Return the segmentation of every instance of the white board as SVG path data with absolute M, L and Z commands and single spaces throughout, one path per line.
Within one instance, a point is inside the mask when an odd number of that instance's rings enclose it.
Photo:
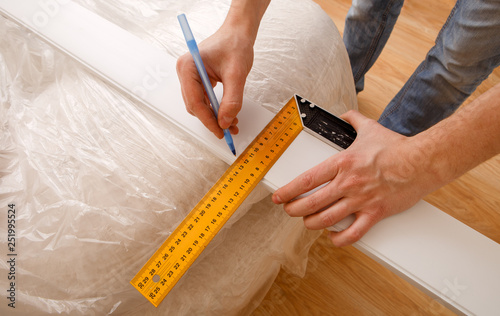
M 397 273 L 432 296 L 437 298 L 453 311 L 466 314 L 495 315 L 500 309 L 500 245 L 427 203 L 422 200 L 410 210 L 383 220 L 370 230 L 355 246 L 366 254 Z M 69 1 L 57 0 L 46 1 L 28 0 L 17 1 L 0 0 L 0 12 L 28 28 L 114 85 L 150 107 L 159 114 L 181 127 L 203 142 L 223 160 L 230 163 L 235 159 L 224 141 L 218 139 L 205 129 L 201 123 L 185 111 L 175 70 L 175 61 L 172 57 L 86 9 Z M 272 191 L 285 184 L 301 173 L 332 155 L 337 151 L 303 131 L 263 180 Z M 245 99 L 239 122 L 240 134 L 234 137 L 237 152 L 241 152 L 246 147 L 273 116 L 269 111 Z

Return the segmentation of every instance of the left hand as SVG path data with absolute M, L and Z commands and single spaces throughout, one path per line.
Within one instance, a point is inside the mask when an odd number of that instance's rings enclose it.
M 274 193 L 272 198 L 274 203 L 279 204 L 284 203 L 284 209 L 291 217 L 303 217 L 306 228 L 320 230 L 331 226 L 353 213 L 357 219 L 348 228 L 340 232 L 331 232 L 329 236 L 333 244 L 339 247 L 351 244 L 359 240 L 375 223 L 388 216 L 404 211 L 412 206 L 428 193 L 440 186 L 431 168 L 427 168 L 428 164 L 425 148 L 414 142 L 412 137 L 407 137 L 389 130 L 373 120 L 367 118 L 355 111 L 350 111 L 341 117 L 351 124 L 357 130 L 357 138 L 348 149 L 337 154 L 302 174 Z M 297 197 L 325 183 L 326 185 L 308 196 L 297 199 Z

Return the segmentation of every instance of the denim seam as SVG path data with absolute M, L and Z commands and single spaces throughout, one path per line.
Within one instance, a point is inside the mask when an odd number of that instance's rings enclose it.
M 402 99 L 403 99 L 413 83 L 418 75 L 426 68 L 427 63 L 425 62 L 428 58 L 431 53 L 435 48 L 434 46 L 429 52 L 421 66 L 418 67 L 405 86 L 397 100 L 395 100 L 394 104 L 389 111 L 379 118 L 379 122 L 385 119 L 396 111 L 400 108 Z M 451 11 L 446 21 L 437 36 L 435 42 L 435 44 L 439 41 L 444 31 L 448 26 L 450 20 L 452 19 L 461 0 L 457 0 L 456 4 Z
M 457 9 L 461 2 L 461 0 L 457 0 L 448 17 L 443 26 L 438 34 L 436 38 L 436 42 L 441 38 L 442 34 L 447 27 L 450 21 L 453 17 L 455 14 Z
M 419 74 L 426 69 L 426 64 L 428 63 L 424 63 L 424 64 L 420 66 L 415 70 L 414 74 L 407 83 L 408 83 L 404 88 L 400 96 L 394 103 L 394 104 L 391 108 L 391 110 L 384 115 L 379 118 L 379 122 L 380 121 L 385 119 L 399 109 L 401 104 L 401 101 L 404 97 L 417 76 Z
M 385 10 L 382 16 L 382 20 L 380 25 L 377 30 L 377 34 L 371 44 L 367 55 L 362 65 L 354 78 L 354 82 L 358 82 L 364 73 L 370 62 L 376 50 L 378 44 L 387 24 L 388 16 L 391 9 L 393 5 L 396 0 L 392 0 L 388 5 Z

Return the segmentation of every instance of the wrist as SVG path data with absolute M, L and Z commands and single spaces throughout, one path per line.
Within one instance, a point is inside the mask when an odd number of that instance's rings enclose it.
M 231 6 L 224 22 L 221 28 L 227 29 L 234 34 L 251 41 L 252 45 L 255 41 L 261 20 L 270 1 L 271 0 L 260 0 L 246 1 L 244 0 L 240 1 L 232 0 Z
M 388 162 L 379 166 L 385 180 L 392 184 L 401 192 L 410 192 L 419 198 L 421 198 L 446 183 L 439 167 L 440 162 L 438 162 L 433 149 L 435 147 L 426 137 L 406 137 L 401 135 L 400 139 L 396 139 L 392 141 L 391 146 L 394 150 L 383 150 L 380 161 Z
M 423 186 L 427 187 L 432 191 L 454 180 L 457 176 L 450 159 L 451 158 L 446 147 L 448 145 L 444 135 L 437 135 L 435 130 L 431 129 L 420 133 L 409 138 L 410 152 L 408 156 L 409 160 L 417 170 Z

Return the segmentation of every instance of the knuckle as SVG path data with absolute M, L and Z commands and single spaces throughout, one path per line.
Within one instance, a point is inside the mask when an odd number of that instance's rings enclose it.
M 334 217 L 332 213 L 331 215 L 331 212 L 323 211 L 325 212 L 321 212 L 319 215 L 321 222 L 324 227 L 328 227 L 334 225 L 336 222 Z
M 384 205 L 380 205 L 374 212 L 370 212 L 366 213 L 367 220 L 366 220 L 369 226 L 372 226 L 379 221 L 384 217 L 384 215 L 387 211 L 386 207 Z
M 221 112 L 224 112 L 225 117 L 226 116 L 230 116 L 234 118 L 238 114 L 241 109 L 242 105 L 240 101 L 234 100 L 224 100 L 224 101 L 221 105 Z
M 314 176 L 310 173 L 305 173 L 307 174 L 303 174 L 299 179 L 300 183 L 300 185 L 308 191 L 312 189 L 313 188 L 314 180 Z
M 355 157 L 356 156 L 352 154 L 348 151 L 343 151 L 340 153 L 335 157 L 337 165 L 338 165 L 339 169 L 349 169 L 353 164 Z
M 352 244 L 358 241 L 362 238 L 363 234 L 357 227 L 353 227 L 351 231 L 346 235 L 346 245 L 348 244 Z
M 319 205 L 319 201 L 317 195 L 313 194 L 314 195 L 311 195 L 306 198 L 305 199 L 307 209 L 311 211 L 309 212 L 314 212 L 318 210 Z

